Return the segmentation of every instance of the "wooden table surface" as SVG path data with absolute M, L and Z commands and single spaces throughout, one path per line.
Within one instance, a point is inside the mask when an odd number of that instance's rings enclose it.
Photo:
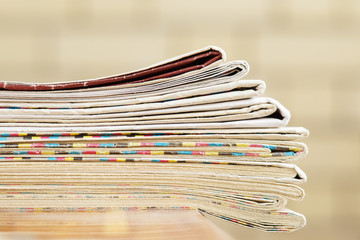
M 137 210 L 133 211 L 89 212 L 11 212 L 1 213 L 0 218 L 0 239 L 29 239 L 33 240 L 38 239 L 206 239 L 210 240 L 227 239 L 232 239 L 224 232 L 203 216 L 196 210 Z

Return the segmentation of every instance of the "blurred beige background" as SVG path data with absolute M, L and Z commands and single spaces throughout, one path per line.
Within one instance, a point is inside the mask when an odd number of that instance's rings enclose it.
M 359 157 L 360 49 L 360 1 L 353 0 L 283 1 L 258 0 L 246 1 L 232 0 L 212 1 L 204 0 L 196 1 L 144 0 L 140 1 L 92 0 L 65 0 L 57 1 L 19 0 L 0 1 L 0 80 L 28 82 L 61 81 L 100 77 L 140 68 L 179 54 L 209 45 L 217 45 L 227 52 L 228 60 L 241 59 L 247 60 L 251 66 L 251 73 L 245 78 L 259 78 L 267 81 L 267 95 L 280 100 L 292 113 L 291 126 L 303 126 L 311 130 L 311 136 L 306 141 L 310 150 L 308 157 L 297 164 L 308 174 L 308 183 L 302 186 L 306 191 L 306 199 L 301 202 L 289 202 L 289 207 L 306 215 L 309 224 L 303 229 L 292 234 L 265 233 L 214 220 L 237 239 L 360 239 L 360 161 Z

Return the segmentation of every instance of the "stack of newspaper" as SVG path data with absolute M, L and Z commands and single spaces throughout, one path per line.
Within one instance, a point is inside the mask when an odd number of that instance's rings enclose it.
M 269 231 L 294 231 L 305 225 L 305 216 L 285 208 L 288 199 L 301 201 L 305 192 L 296 185 L 306 181 L 306 176 L 293 162 L 304 157 L 307 152 L 306 146 L 300 141 L 309 134 L 306 129 L 299 127 L 286 127 L 290 117 L 290 112 L 275 99 L 260 96 L 265 91 L 265 83 L 260 80 L 243 80 L 242 78 L 250 69 L 245 61 L 225 62 L 225 53 L 217 47 L 208 47 L 157 64 L 140 70 L 110 77 L 70 82 L 41 84 L 35 83 L 0 82 L 0 211 L 35 212 L 50 212 L 107 211 L 123 209 L 194 209 L 248 227 Z

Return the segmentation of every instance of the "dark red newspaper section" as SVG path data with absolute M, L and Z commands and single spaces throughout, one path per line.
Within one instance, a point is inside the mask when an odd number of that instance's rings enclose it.
M 84 80 L 71 82 L 55 83 L 33 83 L 11 82 L 0 82 L 0 90 L 36 91 L 63 90 L 70 89 L 87 88 L 105 86 L 139 82 L 171 77 L 191 71 L 200 69 L 222 58 L 221 52 L 213 49 L 208 49 L 208 50 L 183 57 L 177 60 L 145 69 L 115 76 L 90 80 Z

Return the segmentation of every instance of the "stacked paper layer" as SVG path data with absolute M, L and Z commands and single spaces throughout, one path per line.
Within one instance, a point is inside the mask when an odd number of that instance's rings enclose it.
M 99 211 L 119 209 L 186 209 L 193 208 L 238 224 L 267 231 L 294 231 L 305 225 L 305 216 L 285 208 L 288 199 L 301 201 L 305 192 L 296 185 L 306 181 L 306 176 L 293 162 L 304 157 L 307 152 L 306 146 L 300 141 L 309 134 L 307 130 L 300 127 L 286 127 L 290 117 L 289 111 L 274 99 L 260 96 L 265 91 L 265 83 L 260 80 L 242 80 L 243 76 L 248 72 L 249 66 L 243 60 L 224 63 L 225 53 L 217 47 L 208 47 L 137 71 L 104 78 L 63 83 L 36 84 L 0 82 L 0 167 L 0 211 Z

